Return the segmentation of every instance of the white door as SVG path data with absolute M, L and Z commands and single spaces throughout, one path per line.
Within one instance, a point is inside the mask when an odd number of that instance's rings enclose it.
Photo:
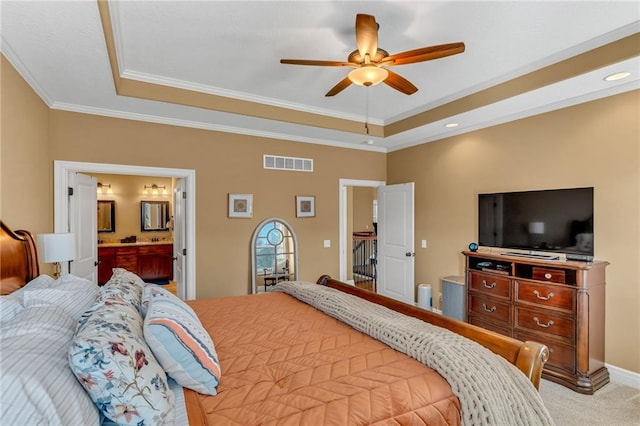
M 68 175 L 69 189 L 69 232 L 75 233 L 76 241 L 76 259 L 71 262 L 70 270 L 73 275 L 87 279 L 97 284 L 97 180 L 89 176 L 73 172 Z
M 174 197 L 174 215 L 173 219 L 174 233 L 174 241 L 173 245 L 174 259 L 174 280 L 177 286 L 178 297 L 184 300 L 186 296 L 185 286 L 186 280 L 186 226 L 186 187 L 184 179 L 178 179 L 175 184 L 173 193 Z
M 409 304 L 414 304 L 414 263 L 415 259 L 414 240 L 414 182 L 409 183 L 378 187 L 378 273 L 377 292 L 381 294 Z

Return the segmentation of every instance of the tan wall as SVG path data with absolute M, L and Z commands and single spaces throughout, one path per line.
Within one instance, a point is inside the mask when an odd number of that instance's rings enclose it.
M 385 180 L 386 154 L 308 144 L 274 140 L 66 112 L 52 110 L 50 116 L 50 144 L 54 159 L 61 160 L 191 169 L 196 170 L 196 244 L 197 298 L 246 294 L 250 287 L 250 242 L 253 231 L 262 220 L 275 216 L 281 217 L 291 224 L 298 237 L 300 278 L 314 281 L 322 274 L 338 275 L 338 184 L 339 178 Z M 314 173 L 271 170 L 263 170 L 262 163 L 264 153 L 314 159 Z M 229 193 L 253 193 L 254 214 L 252 219 L 227 218 L 227 199 Z M 316 199 L 316 218 L 295 218 L 295 195 L 314 195 Z M 324 239 L 331 240 L 331 248 L 323 248 Z
M 606 312 L 606 363 L 640 373 L 640 199 L 640 91 L 635 91 L 561 110 L 395 152 L 388 154 L 388 184 L 415 181 L 416 248 L 420 239 L 428 240 L 428 248 L 416 250 L 416 282 L 430 283 L 440 292 L 440 279 L 446 275 L 463 275 L 464 260 L 460 252 L 477 239 L 477 193 L 593 186 L 595 194 L 595 257 L 612 263 L 607 269 Z
M 98 182 L 111 185 L 112 194 L 98 193 L 98 200 L 115 200 L 115 218 L 116 228 L 114 233 L 106 232 L 99 232 L 96 238 L 109 242 L 116 242 L 121 239 L 130 236 L 136 236 L 138 240 L 144 241 L 153 238 L 172 239 L 171 231 L 163 232 L 158 231 L 146 232 L 141 232 L 141 201 L 168 201 L 170 205 L 170 214 L 173 215 L 172 202 L 172 178 L 137 176 L 87 173 L 97 178 Z M 167 196 L 160 193 L 156 195 L 147 195 L 143 193 L 144 185 L 152 185 L 167 186 Z
M 0 218 L 13 229 L 26 229 L 35 234 L 53 232 L 53 164 L 50 159 L 48 143 L 49 108 L 6 60 L 4 56 L 0 55 L 1 60 L 0 69 L 1 74 L 0 95 L 1 99 L 0 162 Z M 41 263 L 42 273 L 53 273 L 53 267 Z
M 353 229 L 355 232 L 362 231 L 373 231 L 373 202 L 376 198 L 376 188 L 368 187 L 353 187 Z

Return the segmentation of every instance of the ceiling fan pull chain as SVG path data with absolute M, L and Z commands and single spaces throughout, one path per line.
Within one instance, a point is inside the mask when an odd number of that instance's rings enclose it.
M 367 135 L 369 135 L 368 119 L 369 111 L 369 92 L 368 87 L 365 87 L 365 121 L 364 125 L 365 129 Z

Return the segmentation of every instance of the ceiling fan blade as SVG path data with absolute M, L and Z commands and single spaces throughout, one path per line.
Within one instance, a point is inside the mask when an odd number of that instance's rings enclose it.
M 357 45 L 360 56 L 364 59 L 367 53 L 372 60 L 375 57 L 378 46 L 378 25 L 375 20 L 374 16 L 363 14 L 357 14 L 355 26 L 356 40 Z
M 354 63 L 335 61 L 315 60 L 293 59 L 281 59 L 279 63 L 286 64 L 300 65 L 321 66 L 348 66 L 355 67 L 358 65 Z
M 345 89 L 350 85 L 352 84 L 352 82 L 349 78 L 348 75 L 325 94 L 326 97 L 333 96 L 339 93 Z
M 461 53 L 465 51 L 465 44 L 461 42 L 454 43 L 432 46 L 399 53 L 384 58 L 385 66 L 394 66 L 414 63 L 436 59 Z M 393 61 L 393 63 L 385 63 Z
M 403 77 L 389 70 L 387 70 L 389 74 L 387 78 L 384 81 L 384 83 L 393 88 L 407 95 L 410 95 L 418 91 L 418 88 L 406 79 Z

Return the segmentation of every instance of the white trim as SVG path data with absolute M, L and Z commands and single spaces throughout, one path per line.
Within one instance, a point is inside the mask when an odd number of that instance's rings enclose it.
M 627 370 L 605 363 L 606 368 L 609 369 L 610 381 L 614 383 L 631 387 L 640 390 L 640 373 L 637 373 Z
M 346 258 L 347 254 L 346 252 L 347 226 L 347 187 L 351 186 L 356 187 L 378 187 L 386 184 L 385 181 L 364 180 L 350 179 L 339 179 L 339 281 L 346 281 L 347 274 L 346 265 L 347 265 Z
M 70 172 L 99 173 L 184 178 L 187 193 L 185 219 L 186 217 L 186 237 L 187 243 L 185 296 L 187 300 L 196 299 L 196 225 L 195 192 L 196 188 L 195 179 L 195 170 L 125 165 L 66 161 L 54 160 L 54 232 L 68 232 L 68 221 L 69 215 L 67 199 L 68 176 Z

